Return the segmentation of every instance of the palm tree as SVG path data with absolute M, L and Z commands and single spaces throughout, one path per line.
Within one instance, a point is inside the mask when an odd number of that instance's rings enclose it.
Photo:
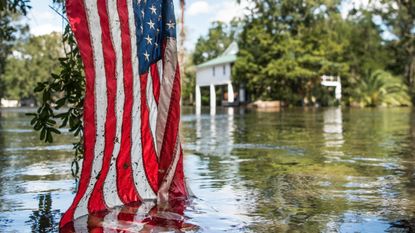
M 399 77 L 394 76 L 388 72 L 382 70 L 378 70 L 360 79 L 357 85 L 352 94 L 352 103 L 357 104 L 362 107 L 370 106 L 368 107 L 387 106 L 407 106 L 411 105 L 411 101 L 408 92 L 408 88 L 402 81 Z

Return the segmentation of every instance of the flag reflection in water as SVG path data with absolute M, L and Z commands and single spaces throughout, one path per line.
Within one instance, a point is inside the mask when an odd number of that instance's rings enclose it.
M 90 214 L 77 219 L 72 224 L 68 224 L 63 228 L 61 228 L 61 232 L 66 233 L 95 232 L 161 232 L 167 231 L 182 232 L 195 231 L 199 230 L 198 226 L 192 224 L 188 218 L 184 214 L 185 208 L 189 201 L 179 200 L 170 200 L 168 207 L 161 206 L 157 206 L 155 202 L 151 201 L 123 206 L 114 208 L 107 211 L 103 211 Z

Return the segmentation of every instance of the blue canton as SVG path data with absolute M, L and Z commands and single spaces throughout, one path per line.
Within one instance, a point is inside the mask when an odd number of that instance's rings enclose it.
M 139 66 L 140 74 L 148 73 L 150 65 L 155 63 L 162 58 L 161 56 L 163 41 L 168 37 L 176 38 L 176 24 L 173 0 L 133 0 L 133 4 L 136 28 L 136 33 L 138 54 L 140 62 Z

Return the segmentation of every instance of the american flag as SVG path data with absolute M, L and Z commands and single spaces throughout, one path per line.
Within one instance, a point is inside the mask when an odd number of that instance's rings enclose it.
M 179 134 L 180 110 L 180 78 L 176 42 L 176 24 L 173 4 L 172 0 L 66 0 L 67 15 L 79 47 L 85 69 L 86 83 L 86 92 L 84 110 L 84 124 L 85 152 L 79 186 L 72 205 L 63 216 L 60 223 L 61 227 L 91 213 L 95 213 L 123 205 L 138 205 L 146 200 L 156 200 L 160 203 L 167 203 L 173 199 L 185 199 L 188 194 L 184 179 L 183 164 L 183 156 Z

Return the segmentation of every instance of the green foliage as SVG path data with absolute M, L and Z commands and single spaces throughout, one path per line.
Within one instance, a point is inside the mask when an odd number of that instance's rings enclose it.
M 20 34 L 20 37 L 24 37 L 28 30 L 27 26 L 19 22 L 20 17 L 27 14 L 27 12 L 30 8 L 29 1 L 27 0 L 0 0 L 0 98 L 3 97 L 3 92 L 5 87 L 2 78 L 2 76 L 5 70 L 5 66 L 6 60 L 10 53 L 18 34 Z
M 215 58 L 224 52 L 226 49 L 235 39 L 239 25 L 239 21 L 233 21 L 228 25 L 222 22 L 217 21 L 213 22 L 206 37 L 200 37 L 197 42 L 195 46 L 195 51 L 193 52 L 192 59 L 194 64 L 198 65 L 211 59 Z
M 374 16 L 372 12 L 362 10 L 360 16 L 354 16 L 347 19 L 344 32 L 340 31 L 347 39 L 348 43 L 347 49 L 345 51 L 344 56 L 350 67 L 350 76 L 354 76 L 362 74 L 368 71 L 373 71 L 379 69 L 383 69 L 390 64 L 391 55 L 381 36 L 382 30 L 373 21 Z
M 33 98 L 35 96 L 33 88 L 39 82 L 43 82 L 49 78 L 51 73 L 58 71 L 60 65 L 57 59 L 63 54 L 63 48 L 61 42 L 61 34 L 53 33 L 52 34 L 39 36 L 33 36 L 25 40 L 21 40 L 14 45 L 13 50 L 14 54 L 6 59 L 6 67 L 2 82 L 6 88 L 4 91 L 4 97 L 11 99 Z M 42 97 L 38 96 L 38 100 Z
M 406 83 L 409 87 L 413 100 L 415 104 L 415 2 L 412 0 L 401 0 L 397 1 L 387 0 L 381 0 L 382 5 L 377 9 L 374 10 L 378 15 L 382 17 L 383 22 L 387 25 L 390 33 L 397 38 L 390 42 L 390 47 L 394 54 L 395 61 L 390 68 L 396 73 L 403 74 Z
M 63 37 L 63 42 L 65 46 L 65 57 L 59 58 L 61 70 L 59 73 L 53 73 L 50 80 L 38 83 L 35 91 L 43 94 L 42 103 L 37 112 L 29 114 L 34 117 L 31 122 L 35 130 L 40 131 L 40 139 L 49 142 L 53 142 L 53 134 L 60 134 L 59 128 L 63 128 L 68 127 L 70 132 L 78 139 L 74 144 L 75 156 L 72 166 L 72 171 L 74 176 L 78 176 L 79 168 L 78 162 L 83 156 L 83 108 L 85 88 L 85 80 L 83 72 L 83 66 L 79 51 L 73 34 L 70 28 L 67 24 Z M 56 122 L 57 118 L 61 122 L 58 126 Z
M 296 104 L 312 99 L 311 92 L 315 89 L 321 75 L 342 75 L 347 72 L 348 67 L 342 56 L 347 45 L 347 41 L 341 34 L 337 33 L 337 27 L 342 26 L 342 21 L 337 8 L 339 1 L 287 1 L 269 1 L 254 1 L 252 12 L 245 20 L 244 27 L 239 40 L 240 51 L 234 67 L 234 75 L 239 83 L 244 83 L 251 94 L 250 99 L 255 100 L 259 99 L 272 100 L 276 99 Z
M 352 94 L 351 101 L 354 105 L 357 105 L 362 107 L 393 106 L 410 106 L 411 104 L 410 96 L 408 94 L 408 90 L 407 86 L 403 83 L 402 79 L 394 76 L 388 72 L 378 70 L 366 76 L 363 76 L 356 85 Z
M 29 4 L 30 0 L 0 0 L 0 11 L 8 11 L 14 13 L 22 13 L 20 14 L 26 15 L 28 11 L 31 7 Z
M 193 62 L 192 54 L 188 54 L 185 58 L 185 71 L 184 75 L 181 75 L 182 85 L 181 92 L 182 96 L 182 100 L 184 104 L 193 104 L 194 100 L 194 98 L 193 94 L 195 90 L 196 77 L 196 73 L 195 66 Z
M 251 102 L 258 99 L 269 100 L 282 100 L 289 104 L 302 104 L 313 103 L 315 99 L 320 103 L 334 103 L 320 86 L 319 80 L 321 75 L 330 75 L 342 77 L 343 95 L 347 97 L 354 94 L 354 88 L 363 82 L 359 79 L 376 70 L 390 70 L 394 73 L 405 75 L 404 71 L 399 69 L 400 65 L 412 60 L 395 51 L 400 51 L 402 46 L 386 41 L 382 36 L 381 26 L 375 23 L 374 17 L 380 13 L 372 9 L 353 9 L 347 18 L 343 18 L 338 11 L 341 1 L 321 0 L 309 0 L 283 1 L 267 0 L 265 1 L 253 1 L 251 12 L 244 20 L 244 27 L 239 39 L 240 51 L 233 72 L 236 81 L 246 86 L 250 95 Z M 409 34 L 413 35 L 414 30 L 412 14 L 404 13 L 389 9 L 388 18 L 391 24 L 403 17 L 405 22 L 403 26 L 408 36 L 408 28 L 412 29 Z M 383 1 L 388 4 L 393 8 L 394 1 Z M 399 9 L 409 9 L 406 3 L 398 3 L 406 6 Z M 415 45 L 412 41 L 406 45 Z

